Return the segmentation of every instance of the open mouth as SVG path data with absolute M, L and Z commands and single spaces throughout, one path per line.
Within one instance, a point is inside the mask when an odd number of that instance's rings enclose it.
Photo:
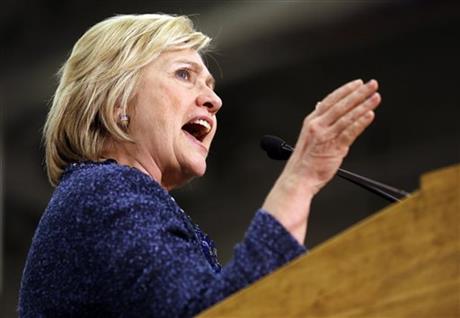
M 191 135 L 196 139 L 201 142 L 202 142 L 207 135 L 208 135 L 211 130 L 211 124 L 207 121 L 203 119 L 195 119 L 185 124 L 182 128 L 183 130 Z

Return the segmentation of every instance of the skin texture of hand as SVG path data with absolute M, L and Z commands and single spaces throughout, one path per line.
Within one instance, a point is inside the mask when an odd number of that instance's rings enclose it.
M 374 80 L 364 83 L 360 80 L 355 80 L 344 85 L 334 91 L 316 105 L 316 109 L 304 119 L 302 128 L 294 150 L 283 171 L 265 200 L 262 208 L 271 213 L 302 245 L 305 239 L 311 200 L 315 194 L 331 180 L 339 168 L 351 145 L 374 119 L 374 109 L 380 104 L 381 98 L 377 91 L 378 83 Z

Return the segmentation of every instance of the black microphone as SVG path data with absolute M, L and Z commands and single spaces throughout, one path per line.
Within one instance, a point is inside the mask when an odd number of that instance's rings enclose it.
M 290 156 L 294 149 L 293 147 L 288 144 L 280 138 L 276 136 L 266 135 L 262 137 L 260 144 L 261 148 L 266 151 L 269 158 L 276 160 L 287 160 Z
M 392 202 L 399 202 L 401 197 L 407 197 L 411 194 L 407 192 L 384 184 L 343 169 L 339 168 L 337 174 L 338 176 L 351 182 Z M 262 149 L 265 150 L 269 158 L 276 160 L 287 160 L 295 149 L 277 136 L 265 135 L 261 140 L 260 144 Z

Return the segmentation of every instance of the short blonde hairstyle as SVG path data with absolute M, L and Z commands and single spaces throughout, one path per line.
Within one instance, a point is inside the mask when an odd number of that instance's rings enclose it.
M 132 142 L 126 131 L 114 117 L 115 107 L 120 107 L 125 115 L 132 99 L 143 68 L 163 52 L 169 50 L 192 48 L 200 52 L 207 48 L 211 39 L 200 32 L 195 31 L 191 20 L 185 16 L 173 16 L 161 14 L 146 14 L 142 15 L 122 15 L 109 18 L 93 26 L 77 41 L 68 59 L 59 71 L 60 80 L 44 128 L 45 159 L 48 176 L 53 187 L 57 184 L 66 166 L 73 162 L 89 160 L 101 161 L 104 146 L 109 137 L 122 141 Z

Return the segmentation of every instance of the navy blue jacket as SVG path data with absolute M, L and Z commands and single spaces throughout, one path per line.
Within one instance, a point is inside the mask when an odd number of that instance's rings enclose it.
M 19 313 L 21 317 L 188 317 L 196 314 L 265 275 L 303 253 L 305 249 L 269 214 L 261 210 L 257 211 L 242 242 L 235 247 L 233 259 L 222 269 L 218 263 L 212 241 L 196 226 L 164 189 L 147 175 L 133 168 L 119 165 L 112 159 L 101 163 L 88 162 L 71 164 L 65 171 L 36 230 L 26 263 L 21 284 L 19 300 Z

